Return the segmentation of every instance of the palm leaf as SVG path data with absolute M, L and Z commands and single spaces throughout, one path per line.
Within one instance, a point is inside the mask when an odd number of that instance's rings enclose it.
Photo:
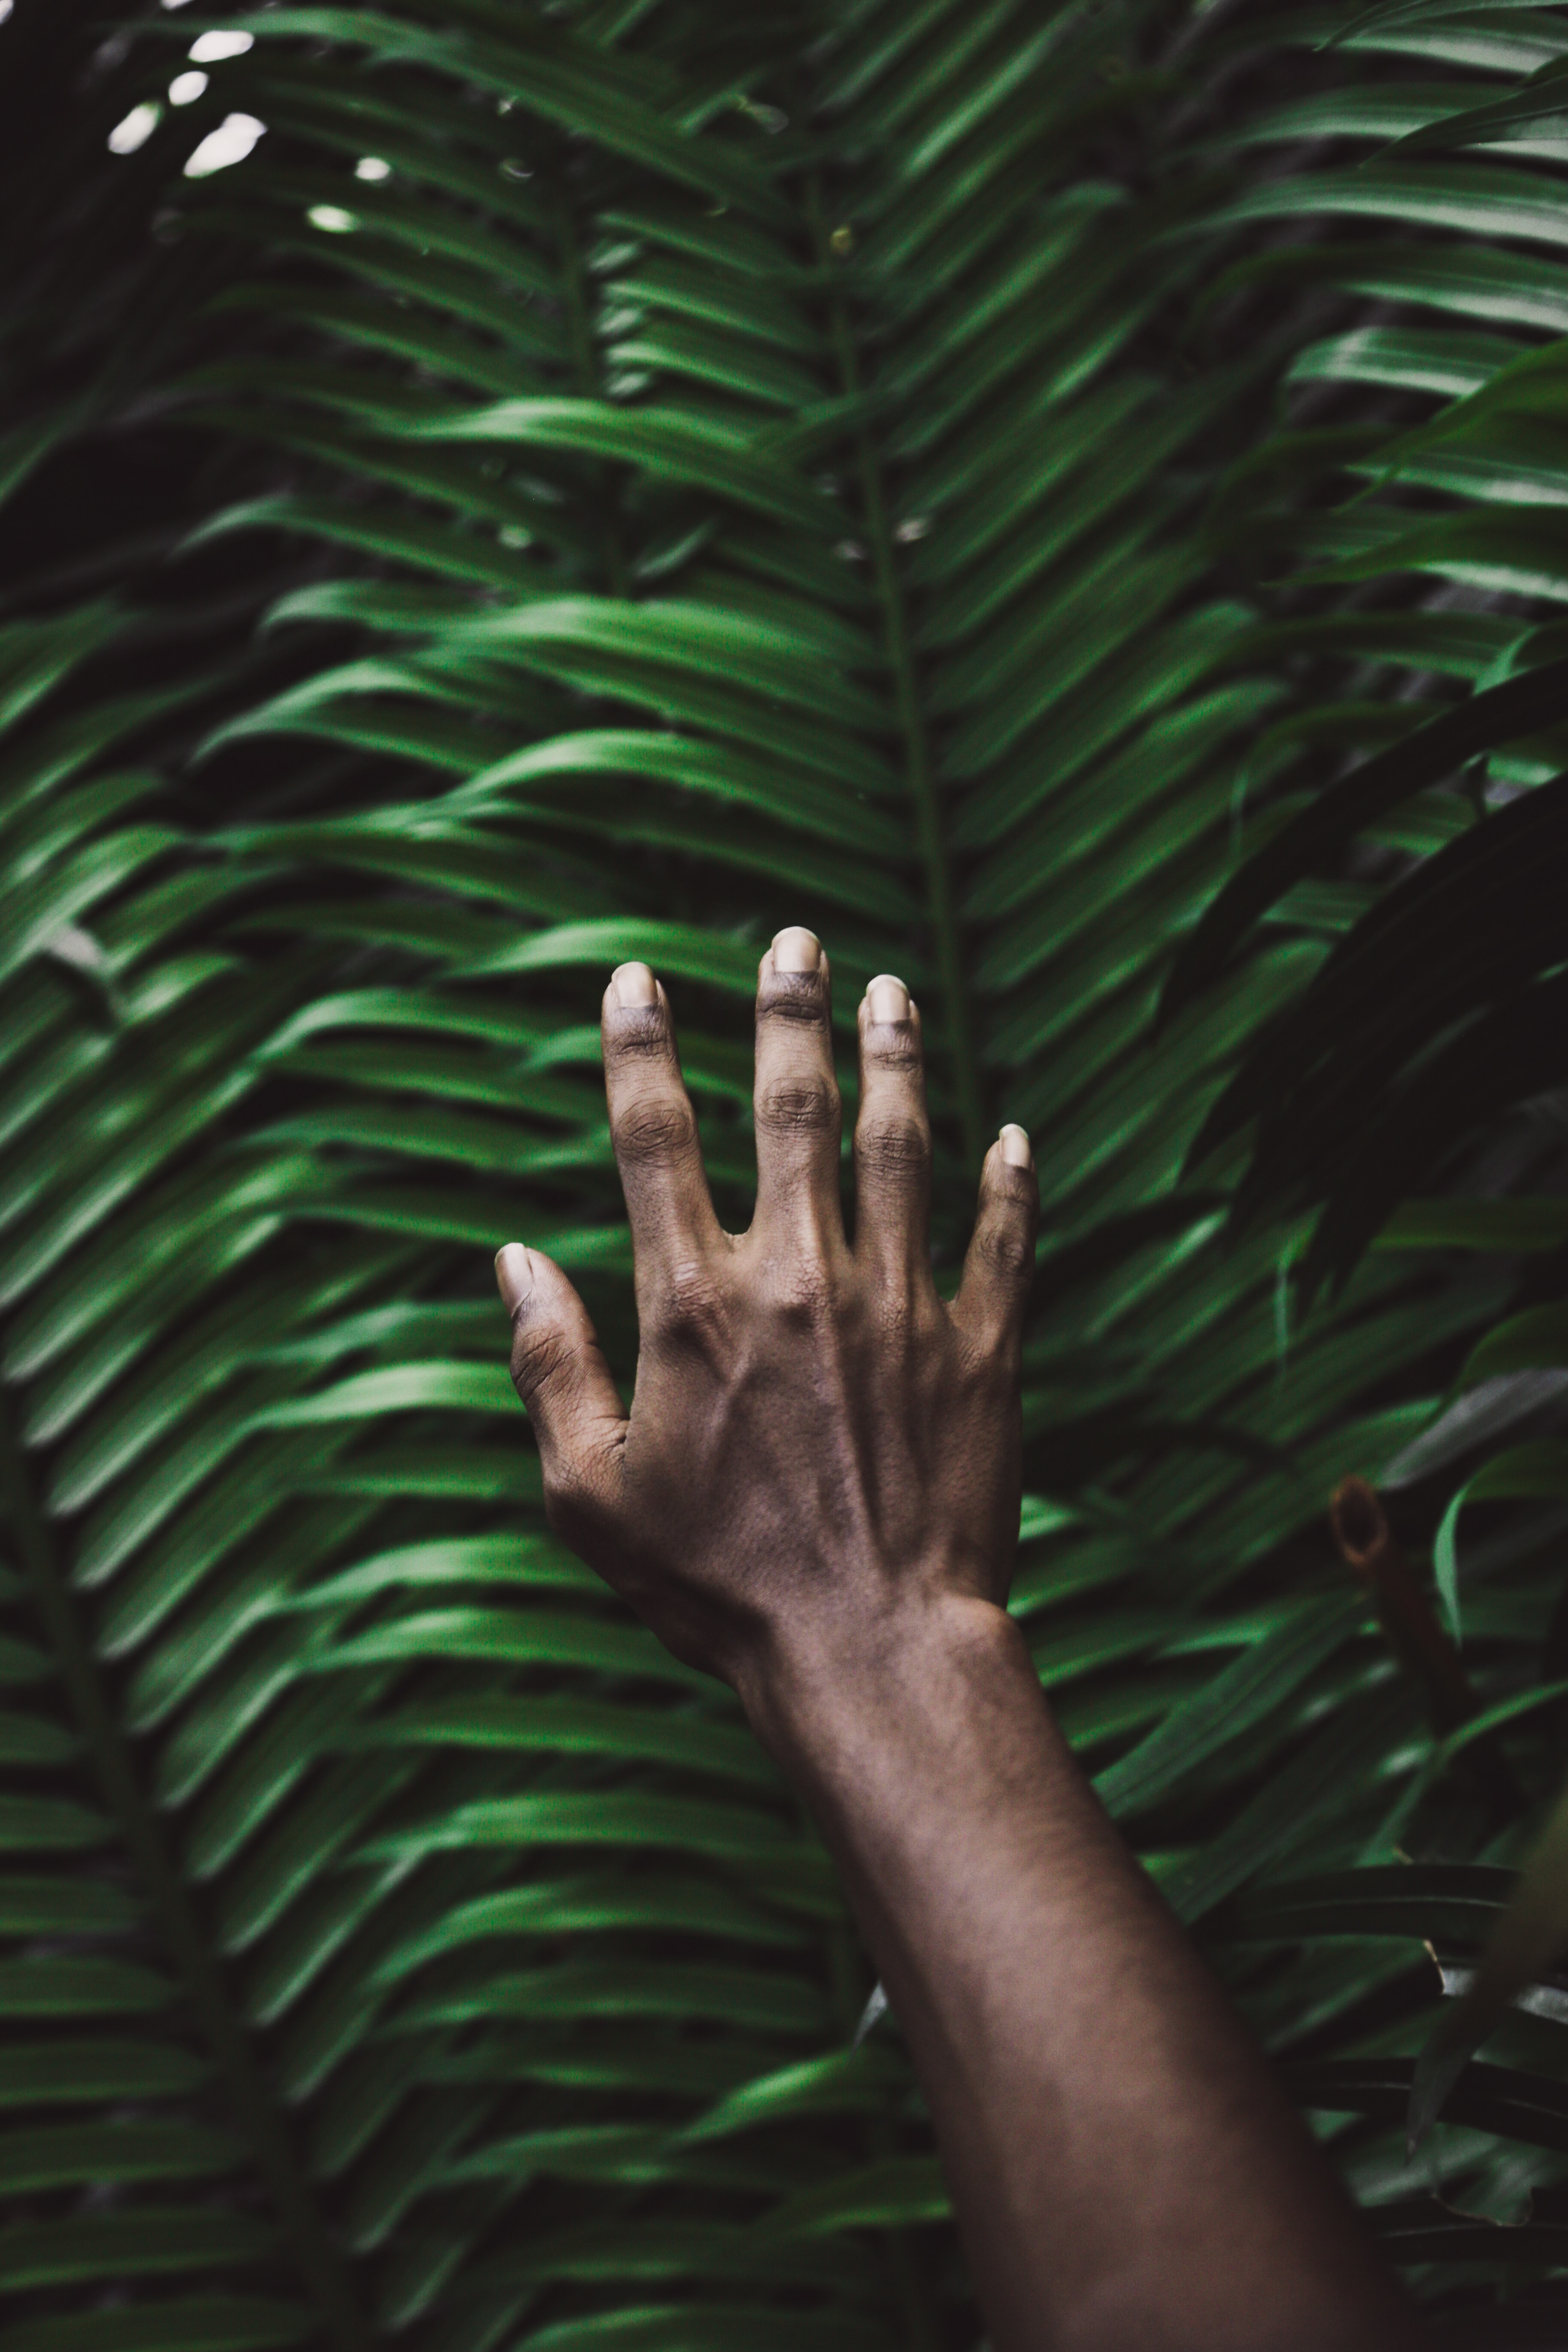
M 519 1230 L 578 1272 L 623 1377 L 636 1339 L 591 1025 L 605 968 L 639 953 L 668 977 L 722 1213 L 747 1213 L 750 975 L 778 921 L 811 921 L 834 950 L 841 1018 L 876 970 L 910 978 L 932 1036 L 940 1265 L 954 1265 L 983 1141 L 1003 1116 L 1034 1124 L 1046 1201 L 1042 1311 L 1027 1356 L 1032 1489 L 1016 1602 L 1065 1725 L 1179 1908 L 1222 1924 L 1236 1889 L 1375 1861 L 1415 1824 L 1447 1853 L 1495 1848 L 1320 1531 L 1329 1487 L 1398 1455 L 1509 1289 L 1486 1262 L 1380 1251 L 1298 1332 L 1281 1278 L 1300 1241 L 1258 1179 L 1253 1232 L 1226 1250 L 1217 1211 L 1237 1172 L 1183 1190 L 1194 1139 L 1271 1017 L 1310 1027 L 1363 893 L 1381 927 L 1499 834 L 1433 769 L 1297 853 L 1244 955 L 1152 1034 L 1179 951 L 1260 819 L 1331 809 L 1346 751 L 1394 762 L 1496 703 L 1453 704 L 1551 616 L 1552 429 L 1495 394 L 1563 316 L 1561 185 L 1534 152 L 1359 160 L 1405 126 L 1460 121 L 1568 49 L 1563 19 L 1252 19 L 1192 45 L 1152 7 L 1106 29 L 1067 11 L 721 16 L 699 9 L 145 12 L 111 53 L 84 13 L 17 0 L 33 118 L 17 140 L 6 379 L 5 875 L 4 1162 L 10 1875 L 1 1883 L 17 2226 L 4 2246 L 16 2345 L 343 2341 L 415 2324 L 441 2347 L 934 2342 L 965 2310 L 924 2126 L 894 2038 L 846 2049 L 870 1981 L 819 1847 L 720 1691 L 675 1664 L 559 1550 L 504 1377 L 486 1252 Z M 1300 2095 L 1343 2116 L 1349 2172 L 1438 2291 L 1489 2258 L 1484 2229 L 1416 2225 L 1390 2091 L 1436 1998 L 1412 1940 L 1337 1942 L 1291 1913 L 1268 1951 L 1214 1942 L 1270 2045 L 1323 2059 Z M 1466 1609 L 1477 1686 L 1494 1704 L 1530 1683 L 1554 1580 L 1531 1553 Z M 1441 2162 L 1478 2210 L 1518 2176 L 1521 2107 L 1494 2099 Z M 182 49 L 219 27 L 249 33 L 186 107 L 163 102 Z M 233 113 L 268 126 L 245 162 L 192 180 L 185 161 Z M 1532 1792 L 1552 1778 L 1547 1716 L 1510 1735 Z M 135 153 L 106 153 L 108 130 L 145 103 L 164 110 Z M 1330 418 L 1331 445 L 1270 422 L 1275 395 Z M 1529 741 L 1496 758 L 1510 788 L 1549 775 Z M 1342 143 L 1291 169 L 1298 136 Z

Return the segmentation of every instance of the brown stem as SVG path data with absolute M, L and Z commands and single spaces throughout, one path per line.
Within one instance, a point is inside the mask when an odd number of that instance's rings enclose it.
M 1365 1479 L 1352 1475 L 1342 1480 L 1330 1498 L 1329 1514 L 1334 1538 L 1343 1559 L 1373 1596 L 1384 1634 L 1398 1663 L 1421 1688 L 1430 1723 L 1443 1738 L 1480 1712 L 1481 1704 L 1455 1646 L 1438 1622 L 1429 1601 L 1394 1536 L 1378 1493 Z M 1493 1741 L 1483 1738 L 1468 1749 L 1463 1763 L 1490 1808 L 1509 1820 L 1523 1810 L 1524 1796 L 1508 1762 Z

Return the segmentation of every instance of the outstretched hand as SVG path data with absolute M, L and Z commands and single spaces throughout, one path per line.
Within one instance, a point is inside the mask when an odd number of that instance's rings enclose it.
M 915 2060 L 993 2343 L 1009 2352 L 1404 2352 L 1413 2326 L 1324 2164 L 1212 1979 L 1105 1817 L 1045 1706 L 1033 1660 L 1004 1603 L 1019 1528 L 1021 1333 L 1032 1268 L 1038 1192 L 1026 1136 L 1005 1128 L 984 1160 L 975 1235 L 952 1306 L 934 1289 L 929 1247 L 930 1146 L 918 1013 L 898 979 L 874 980 L 860 1007 L 855 1236 L 843 1229 L 826 960 L 812 933 L 785 929 L 763 959 L 756 1014 L 756 1215 L 739 1237 L 716 1223 L 663 991 L 644 965 L 622 965 L 604 1001 L 604 1046 L 611 1124 L 632 1226 L 641 1344 L 634 1397 L 626 1413 L 581 1301 L 558 1267 L 516 1243 L 499 1253 L 497 1276 L 513 1320 L 512 1375 L 538 1433 L 550 1521 L 681 1657 L 726 1678 L 817 1819 Z
M 929 1235 L 931 1150 L 919 1013 L 900 980 L 874 979 L 858 1008 L 860 1095 L 854 1140 L 856 1214 L 853 1242 L 845 1233 L 840 1190 L 841 1107 L 831 1047 L 829 962 L 812 932 L 783 930 L 761 961 L 756 1013 L 756 1213 L 746 1234 L 728 1234 L 715 1218 L 664 990 L 644 964 L 620 966 L 603 1000 L 604 1055 L 611 1129 L 631 1220 L 640 1340 L 635 1395 L 626 1413 L 583 1303 L 563 1274 L 543 1255 L 510 1243 L 497 1256 L 498 1281 L 513 1318 L 512 1376 L 538 1434 L 549 1520 L 679 1655 L 733 1684 L 770 1745 L 784 1739 L 777 1691 L 831 1658 L 839 1667 L 936 1610 L 1005 1601 L 1019 1527 L 1019 1345 L 1033 1264 L 1038 1190 L 1026 1135 L 1006 1127 L 984 1163 L 978 1220 L 956 1299 L 944 1303 L 933 1282 Z

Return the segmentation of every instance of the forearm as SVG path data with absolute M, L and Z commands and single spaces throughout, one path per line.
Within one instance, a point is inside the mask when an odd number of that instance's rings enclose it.
M 775 1659 L 748 1697 L 759 1727 L 807 1796 L 837 1859 L 927 2094 L 973 2273 L 998 2352 L 1060 2346 L 1073 2352 L 1388 2352 L 1415 2340 L 1411 2318 L 1362 2237 L 1352 2210 L 1214 1980 L 1113 1831 L 1049 1717 L 1018 1629 L 990 1603 L 953 1599 L 819 1643 L 814 1654 Z

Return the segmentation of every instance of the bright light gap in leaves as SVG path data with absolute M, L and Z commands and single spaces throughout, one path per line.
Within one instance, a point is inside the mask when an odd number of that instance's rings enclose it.
M 198 36 L 189 50 L 190 60 L 198 65 L 216 63 L 247 53 L 254 45 L 254 37 L 248 32 L 213 30 Z
M 146 143 L 162 119 L 163 108 L 157 101 L 145 101 L 132 110 L 110 133 L 106 142 L 110 151 L 118 155 L 127 155 L 134 152 Z
M 249 154 L 268 127 L 252 115 L 233 112 L 202 141 L 184 166 L 185 177 L 201 178 L 237 163 Z

